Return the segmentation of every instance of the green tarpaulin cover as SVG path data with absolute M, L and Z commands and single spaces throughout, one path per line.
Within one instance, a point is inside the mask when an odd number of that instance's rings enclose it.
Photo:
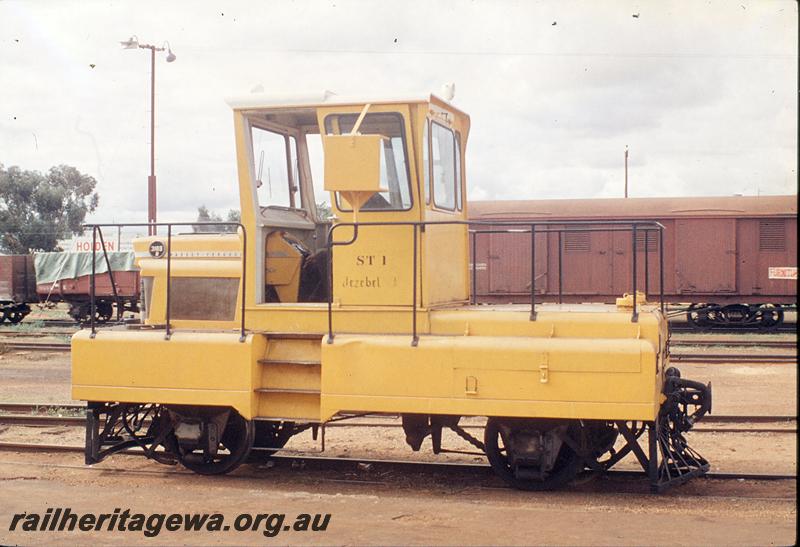
M 70 279 L 92 274 L 92 252 L 49 252 L 47 253 L 35 253 L 34 262 L 37 284 L 50 283 L 64 279 Z M 112 271 L 134 271 L 138 269 L 134 262 L 135 256 L 133 252 L 118 251 L 114 252 L 108 251 L 108 258 Z M 101 251 L 95 254 L 95 272 L 99 274 L 108 272 L 105 256 Z

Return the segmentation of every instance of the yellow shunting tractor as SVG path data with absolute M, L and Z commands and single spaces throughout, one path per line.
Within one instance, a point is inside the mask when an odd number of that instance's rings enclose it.
M 442 452 L 442 430 L 451 429 L 486 455 L 497 474 L 515 487 L 536 490 L 560 487 L 583 470 L 605 471 L 631 452 L 645 470 L 655 491 L 706 472 L 709 464 L 686 444 L 685 433 L 711 408 L 711 387 L 684 379 L 669 364 L 669 331 L 657 290 L 662 261 L 654 249 L 637 253 L 638 236 L 663 230 L 656 222 L 612 222 L 559 225 L 547 222 L 468 222 L 464 157 L 471 119 L 451 104 L 433 95 L 411 100 L 349 101 L 329 96 L 278 103 L 258 94 L 232 101 L 242 223 L 219 225 L 220 233 L 188 233 L 188 224 L 162 224 L 157 234 L 133 242 L 142 281 L 142 324 L 80 331 L 72 339 L 72 396 L 88 402 L 86 461 L 93 464 L 122 449 L 139 447 L 144 455 L 164 463 L 179 463 L 201 474 L 226 473 L 244 462 L 266 458 L 299 432 L 323 428 L 327 422 L 367 414 L 400 414 L 408 445 L 418 451 L 429 435 L 434 453 Z M 531 275 L 531 305 L 477 305 L 473 302 L 475 269 L 488 266 L 469 262 L 474 239 L 511 231 L 530 233 L 530 256 L 520 257 L 518 267 L 534 269 L 537 245 L 563 250 L 561 234 L 576 230 L 588 239 L 600 232 L 617 232 L 632 244 L 631 290 L 613 306 L 537 303 L 537 279 Z M 487 417 L 482 440 L 458 424 L 463 417 Z M 546 269 L 558 276 L 557 263 Z M 93 225 L 97 237 L 105 226 Z

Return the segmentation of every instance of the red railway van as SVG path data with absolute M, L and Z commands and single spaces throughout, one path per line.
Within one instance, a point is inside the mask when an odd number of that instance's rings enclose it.
M 560 293 L 562 302 L 613 302 L 616 297 L 631 290 L 632 280 L 630 276 L 633 251 L 630 233 L 581 231 L 578 223 L 583 220 L 656 220 L 663 224 L 664 293 L 668 302 L 685 305 L 688 320 L 699 326 L 745 324 L 772 327 L 783 321 L 783 307 L 797 305 L 797 281 L 785 273 L 797 270 L 797 196 L 773 196 L 751 197 L 733 196 L 728 197 L 599 199 L 472 202 L 469 213 L 472 220 L 545 221 L 559 223 L 572 229 L 562 235 L 536 233 L 536 296 L 543 301 L 557 301 Z M 531 242 L 529 233 L 512 233 L 475 234 L 477 298 L 479 302 L 525 302 L 530 298 Z M 638 272 L 637 287 L 656 295 L 659 290 L 658 261 L 661 254 L 658 232 L 637 233 L 636 247 Z
M 0 255 L 0 323 L 7 321 L 18 324 L 31 310 L 27 303 L 37 300 L 33 258 L 31 255 Z

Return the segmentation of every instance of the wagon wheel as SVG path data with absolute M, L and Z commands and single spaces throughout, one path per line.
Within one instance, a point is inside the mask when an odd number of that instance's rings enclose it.
M 202 451 L 179 452 L 178 456 L 179 460 L 184 466 L 198 474 L 207 475 L 225 474 L 233 470 L 246 460 L 253 444 L 254 432 L 253 422 L 246 420 L 234 411 L 230 416 L 220 440 L 219 449 L 216 455 L 206 457 Z
M 8 310 L 3 314 L 3 318 L 8 320 L 10 323 L 15 324 L 20 323 L 27 314 L 23 312 L 18 310 Z
M 289 439 L 294 435 L 295 431 L 294 422 L 265 421 L 257 420 L 254 426 L 254 437 L 253 448 L 248 459 L 250 463 L 265 463 L 276 452 L 285 446 Z
M 95 320 L 98 322 L 104 323 L 110 320 L 113 315 L 113 307 L 111 303 L 105 302 L 99 302 L 96 306 Z
M 490 464 L 497 475 L 514 488 L 533 491 L 551 490 L 561 487 L 575 477 L 582 467 L 580 457 L 565 443 L 558 443 L 558 451 L 551 468 L 545 469 L 536 465 L 521 465 L 513 451 L 514 439 L 524 436 L 533 437 L 539 436 L 556 439 L 560 431 L 574 428 L 567 422 L 562 420 L 508 419 L 489 418 L 484 433 L 485 451 Z
M 778 326 L 783 322 L 784 316 L 784 312 L 780 307 L 773 304 L 763 304 L 756 313 L 757 320 L 761 329 L 768 330 Z
M 708 316 L 707 305 L 703 304 L 691 304 L 688 309 L 686 315 L 687 322 L 694 327 L 700 329 L 708 328 Z
M 2 309 L 4 310 L 0 310 L 0 323 L 3 323 L 6 319 L 6 310 Z

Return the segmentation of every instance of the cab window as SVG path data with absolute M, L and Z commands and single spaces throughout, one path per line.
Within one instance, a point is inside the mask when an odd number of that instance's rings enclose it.
M 423 156 L 423 185 L 426 205 L 430 203 L 430 173 L 429 150 L 429 141 L 430 123 L 426 119 L 424 128 L 422 148 Z
M 460 134 L 456 131 L 455 148 L 455 166 L 456 178 L 455 182 L 456 188 L 456 206 L 459 211 L 463 210 L 463 199 L 461 157 L 461 143 Z
M 438 208 L 454 211 L 456 207 L 456 155 L 455 136 L 451 130 L 439 124 L 434 122 L 431 128 L 432 184 L 434 205 Z
M 296 183 L 298 173 L 297 164 L 297 145 L 294 137 L 257 127 L 252 127 L 252 134 L 254 161 L 254 170 L 259 203 L 260 207 L 273 206 L 293 208 L 300 206 L 296 202 L 298 189 Z
M 360 211 L 409 210 L 412 204 L 404 131 L 403 118 L 399 113 L 367 113 L 359 129 L 360 134 L 378 134 L 384 136 L 381 158 L 381 175 L 380 185 L 388 191 L 374 194 L 362 207 Z M 350 133 L 357 119 L 359 114 L 336 114 L 325 117 L 325 130 L 327 135 L 338 135 Z M 339 210 L 346 211 L 352 210 L 351 205 L 337 193 L 336 199 Z

